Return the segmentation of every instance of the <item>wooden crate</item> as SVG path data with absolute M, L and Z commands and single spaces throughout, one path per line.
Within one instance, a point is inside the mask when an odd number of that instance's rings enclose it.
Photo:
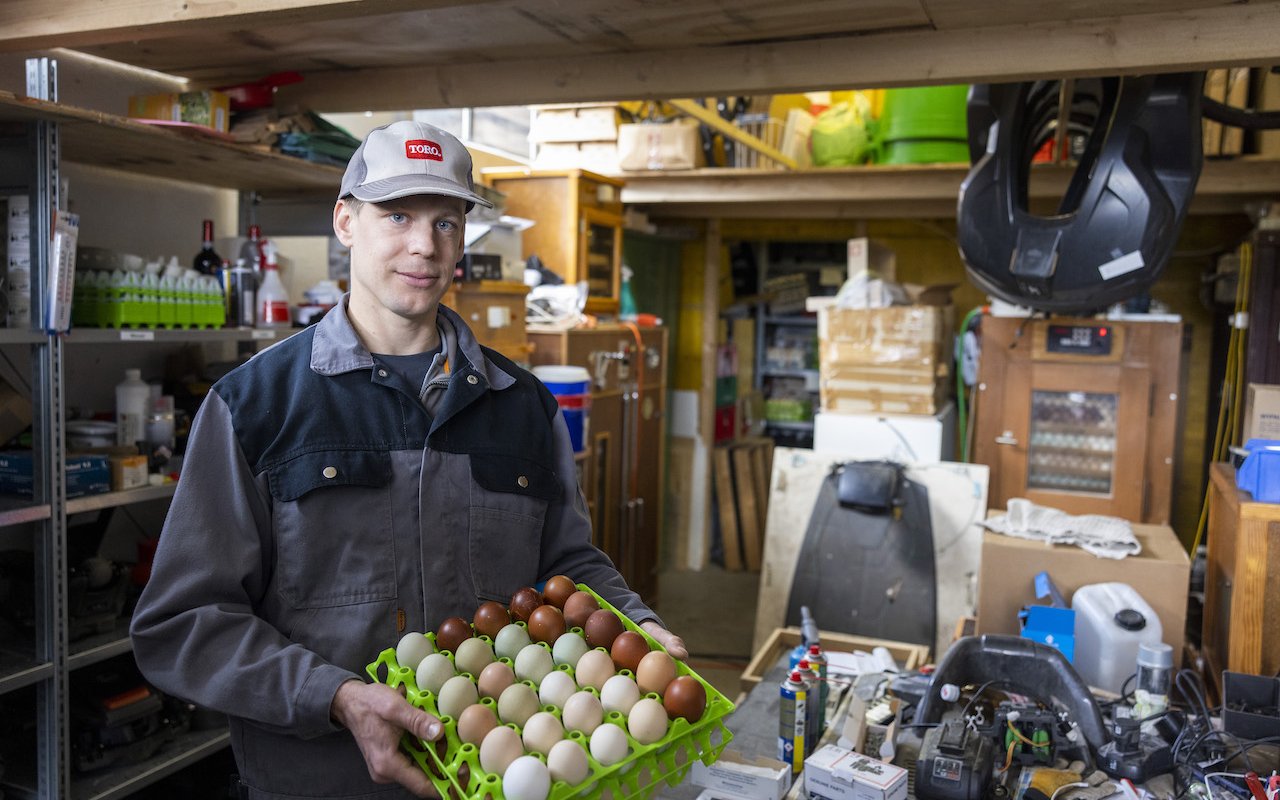
M 870 651 L 877 647 L 885 647 L 904 671 L 915 670 L 929 662 L 929 646 L 871 638 L 836 632 L 819 631 L 819 641 L 825 652 L 841 652 Z M 801 629 L 797 627 L 775 628 L 765 643 L 755 654 L 740 679 L 740 685 L 743 692 L 750 692 L 776 663 L 781 656 L 801 643 Z
M 518 363 L 528 363 L 531 349 L 525 328 L 525 299 L 530 287 L 517 282 L 481 280 L 469 282 L 455 282 L 443 298 L 442 303 L 456 311 L 470 326 L 478 341 Z

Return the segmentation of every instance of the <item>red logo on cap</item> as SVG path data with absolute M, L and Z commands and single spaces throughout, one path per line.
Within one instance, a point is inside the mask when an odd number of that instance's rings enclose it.
M 443 161 L 443 153 L 439 144 L 433 141 L 422 139 L 424 140 L 409 140 L 405 142 L 406 157 L 413 159 L 423 159 L 428 160 Z

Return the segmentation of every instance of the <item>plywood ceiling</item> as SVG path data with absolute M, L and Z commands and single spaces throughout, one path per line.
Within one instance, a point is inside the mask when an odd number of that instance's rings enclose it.
M 1273 34 L 1280 29 L 1280 3 L 1275 0 L 899 0 L 541 0 L 537 2 L 461 2 L 454 0 L 83 0 L 8 0 L 0 5 L 0 49 L 68 46 L 110 59 L 187 77 L 203 86 L 230 83 L 284 70 L 301 70 L 308 80 L 287 95 L 325 111 L 781 91 L 852 85 L 904 85 L 1056 75 L 1204 67 L 1209 64 L 1270 63 L 1280 58 Z

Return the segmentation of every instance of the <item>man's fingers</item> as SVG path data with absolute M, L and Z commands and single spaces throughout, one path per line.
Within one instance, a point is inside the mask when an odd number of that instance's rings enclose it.
M 390 720 L 406 731 L 411 733 L 422 739 L 433 741 L 439 738 L 442 733 L 442 725 L 437 719 L 426 712 L 413 706 L 406 701 L 403 701 L 394 718 Z
M 416 796 L 424 798 L 439 798 L 439 794 L 424 772 L 406 756 L 397 753 L 398 757 L 394 761 L 387 764 L 384 774 L 386 781 L 398 783 L 406 788 Z
M 687 647 L 681 638 L 662 627 L 653 620 L 642 623 L 641 627 L 660 643 L 661 643 L 672 657 L 681 660 L 687 659 L 688 655 Z

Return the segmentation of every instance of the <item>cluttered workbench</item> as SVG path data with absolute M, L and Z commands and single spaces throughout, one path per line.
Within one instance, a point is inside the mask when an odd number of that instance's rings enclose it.
M 933 669 L 855 676 L 832 673 L 828 724 L 802 773 L 779 761 L 779 714 L 784 702 L 781 688 L 791 668 L 790 653 L 781 653 L 725 722 L 734 738 L 718 763 L 709 769 L 697 766 L 680 786 L 661 788 L 654 796 L 676 800 L 777 800 L 807 796 L 843 800 L 986 800 L 1150 800 L 1157 798 L 1208 800 L 1279 800 L 1280 740 L 1274 695 L 1280 680 L 1251 676 L 1250 699 L 1228 698 L 1222 710 L 1208 706 L 1202 681 L 1190 670 L 1168 670 L 1167 698 L 1143 696 L 1135 710 L 1133 693 L 1096 697 L 1057 650 L 1016 636 L 984 636 L 958 640 Z M 888 717 L 871 719 L 890 707 Z

